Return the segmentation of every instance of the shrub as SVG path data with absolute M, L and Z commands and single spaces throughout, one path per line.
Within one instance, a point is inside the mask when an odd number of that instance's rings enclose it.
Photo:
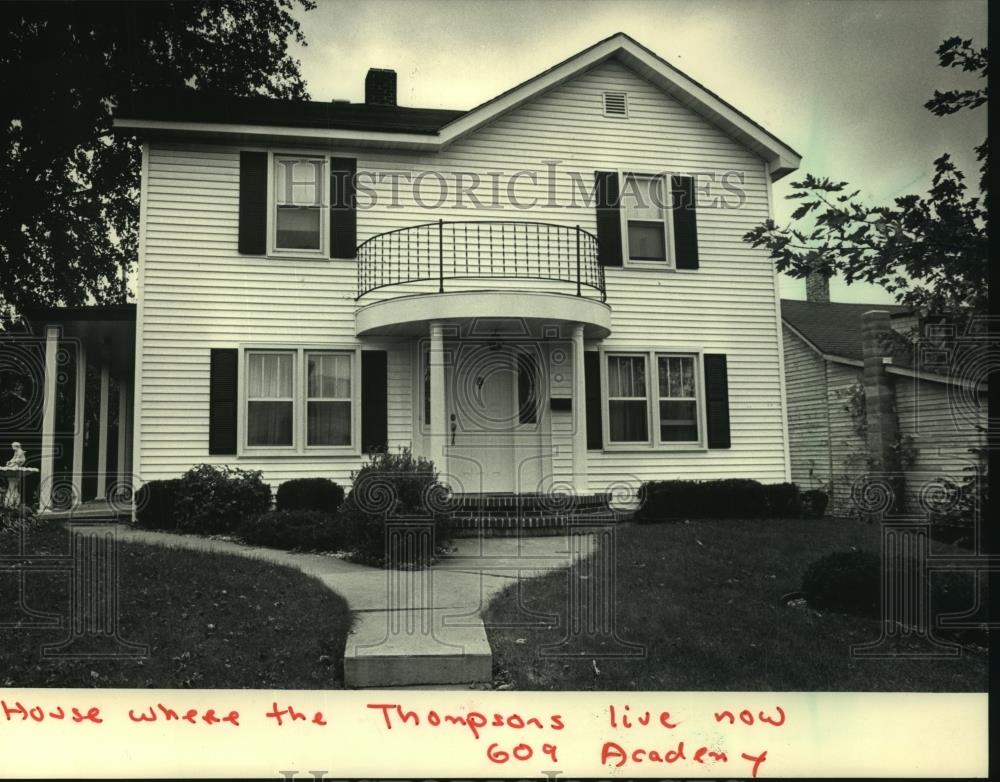
M 802 511 L 808 516 L 814 518 L 822 518 L 825 512 L 829 499 L 828 495 L 824 492 L 815 488 L 802 493 L 800 502 L 801 502 Z
M 432 523 L 434 547 L 439 547 L 448 541 L 452 534 L 451 516 L 444 502 L 446 494 L 433 463 L 426 458 L 413 456 L 408 448 L 396 453 L 383 452 L 374 454 L 369 462 L 352 474 L 352 490 L 343 503 L 338 514 L 347 545 L 358 560 L 374 564 L 386 564 L 388 560 L 403 566 L 420 566 L 428 564 L 415 546 L 402 546 L 387 552 L 386 523 L 422 525 Z
M 640 507 L 634 519 L 641 523 L 653 523 L 670 519 L 689 518 L 757 518 L 766 516 L 768 512 L 768 502 L 764 486 L 755 480 L 745 479 L 724 479 L 705 481 L 672 480 L 647 482 L 640 489 Z
M 881 557 L 877 554 L 864 551 L 833 552 L 810 564 L 804 574 L 802 584 L 803 595 L 809 604 L 816 609 L 858 614 L 866 616 L 879 616 Z
M 180 479 L 148 481 L 141 486 L 135 494 L 136 520 L 138 526 L 153 529 L 172 530 L 177 528 L 176 503 L 178 490 L 181 483 Z
M 257 517 L 271 508 L 271 490 L 269 485 L 263 481 L 261 471 L 250 471 L 228 466 L 201 464 L 189 469 L 179 481 L 176 491 L 176 512 L 177 528 L 186 532 L 211 533 L 232 532 L 247 519 Z
M 810 564 L 803 577 L 802 592 L 809 605 L 817 609 L 881 618 L 882 558 L 873 552 L 852 550 L 831 553 Z M 932 614 L 965 612 L 974 606 L 975 599 L 976 574 L 969 572 L 940 572 L 928 573 L 924 576 L 930 579 L 930 602 Z M 985 643 L 987 636 L 986 630 L 981 628 L 934 628 L 935 635 Z M 910 575 L 919 572 L 918 565 L 913 559 L 903 559 L 891 565 Z M 913 589 L 915 585 L 909 578 L 905 589 Z M 896 574 L 889 573 L 889 581 L 896 581 Z
M 798 484 L 787 482 L 775 484 L 765 484 L 764 489 L 767 500 L 770 515 L 775 517 L 786 518 L 798 516 L 801 512 L 801 503 L 800 492 Z
M 238 528 L 238 534 L 249 544 L 289 550 L 314 551 L 337 551 L 343 547 L 343 536 L 341 526 L 333 515 L 313 510 L 273 510 L 245 522 Z
M 342 487 L 328 478 L 317 477 L 296 479 L 290 480 L 280 484 L 276 493 L 275 502 L 277 510 L 311 510 L 329 513 L 334 513 L 343 501 L 345 493 Z

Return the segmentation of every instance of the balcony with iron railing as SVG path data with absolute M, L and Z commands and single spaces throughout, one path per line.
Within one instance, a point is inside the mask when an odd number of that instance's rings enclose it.
M 537 281 L 536 290 L 589 298 L 604 302 L 606 297 L 603 267 L 599 264 L 597 237 L 579 227 L 527 221 L 439 221 L 406 227 L 372 236 L 357 247 L 357 299 L 392 286 L 411 288 L 416 284 L 424 291 L 443 293 L 476 287 L 480 289 L 509 289 L 509 284 L 500 281 Z

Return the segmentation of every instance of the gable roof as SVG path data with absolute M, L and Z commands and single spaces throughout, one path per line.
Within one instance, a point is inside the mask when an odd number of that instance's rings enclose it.
M 217 97 L 185 102 L 174 115 L 171 102 L 159 107 L 160 95 L 127 98 L 115 111 L 114 128 L 144 135 L 231 136 L 247 138 L 334 142 L 362 146 L 378 146 L 437 151 L 543 93 L 614 57 L 639 75 L 702 116 L 767 161 L 773 181 L 797 169 L 802 156 L 755 121 L 624 33 L 618 32 L 467 112 L 297 101 L 274 101 L 264 98 L 235 99 L 231 115 L 215 104 Z
M 781 299 L 781 318 L 796 332 L 822 354 L 855 361 L 863 361 L 862 342 L 862 313 L 872 310 L 886 310 L 892 315 L 908 314 L 909 309 L 899 305 L 887 305 L 832 303 L 822 303 Z

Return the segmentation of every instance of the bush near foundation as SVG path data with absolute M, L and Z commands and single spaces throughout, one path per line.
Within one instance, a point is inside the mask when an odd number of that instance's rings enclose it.
M 146 481 L 135 494 L 136 522 L 138 526 L 149 529 L 172 530 L 177 529 L 176 503 L 178 490 L 181 483 L 180 479 Z
M 176 501 L 175 510 L 177 527 L 180 531 L 207 534 L 233 532 L 247 519 L 259 516 L 271 508 L 272 493 L 269 485 L 263 479 L 260 471 L 250 471 L 225 465 L 199 464 L 187 471 L 179 480 L 176 490 Z
M 754 480 L 746 479 L 723 479 L 706 481 L 672 480 L 647 482 L 642 485 L 639 495 L 641 504 L 634 519 L 641 523 L 653 523 L 670 520 L 700 518 L 765 518 L 769 513 L 768 499 L 764 485 Z
M 423 457 L 416 457 L 407 448 L 397 452 L 380 452 L 372 455 L 369 462 L 352 474 L 352 489 L 338 511 L 338 521 L 342 526 L 345 538 L 345 547 L 351 551 L 355 560 L 369 564 L 405 567 L 422 567 L 428 565 L 433 552 L 404 544 L 394 545 L 404 538 L 407 525 L 420 530 L 430 525 L 434 550 L 441 547 L 452 537 L 452 518 L 447 505 L 447 490 L 438 480 L 438 474 L 433 462 Z M 395 525 L 399 533 L 392 535 L 387 533 L 387 525 Z
M 764 484 L 764 490 L 766 495 L 770 516 L 777 518 L 790 518 L 800 515 L 802 511 L 800 490 L 797 484 L 789 482 L 774 484 Z
M 317 477 L 309 478 L 293 479 L 280 484 L 276 493 L 275 500 L 276 509 L 285 511 L 298 510 L 318 511 L 330 514 L 334 513 L 344 500 L 345 493 L 343 487 L 328 478 Z
M 343 528 L 334 515 L 313 510 L 273 510 L 245 522 L 237 531 L 240 537 L 248 544 L 292 551 L 319 551 L 334 552 L 343 549 Z

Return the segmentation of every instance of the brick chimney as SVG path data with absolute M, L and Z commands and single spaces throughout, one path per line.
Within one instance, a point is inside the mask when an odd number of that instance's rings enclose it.
M 396 106 L 397 92 L 397 75 L 394 70 L 388 69 L 370 68 L 365 78 L 365 102 L 367 105 Z
M 818 271 L 813 270 L 805 277 L 806 283 L 806 301 L 816 303 L 830 303 L 830 288 L 829 277 Z

